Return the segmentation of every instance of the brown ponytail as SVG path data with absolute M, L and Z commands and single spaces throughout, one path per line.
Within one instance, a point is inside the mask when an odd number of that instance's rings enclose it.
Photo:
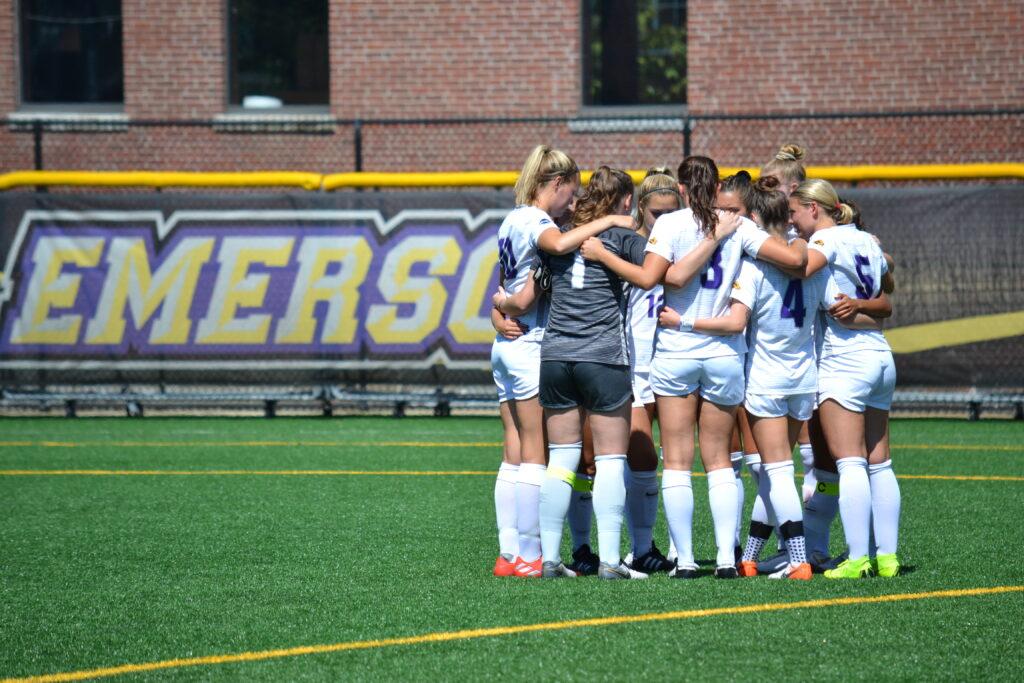
M 714 206 L 718 185 L 718 170 L 714 161 L 708 157 L 698 156 L 689 156 L 680 165 L 678 171 L 679 182 L 686 186 L 689 199 L 689 206 L 693 212 L 702 232 L 706 235 L 712 235 L 717 225 L 717 215 L 714 210 Z

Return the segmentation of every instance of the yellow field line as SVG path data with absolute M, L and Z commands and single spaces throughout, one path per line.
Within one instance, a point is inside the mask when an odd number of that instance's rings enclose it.
M 406 441 L 242 441 L 104 441 L 0 440 L 0 447 L 80 448 L 85 447 L 146 448 L 208 447 L 256 448 L 279 447 L 397 447 L 420 448 L 501 448 L 503 443 L 495 441 L 456 442 Z M 964 444 L 905 444 L 895 443 L 890 446 L 892 450 L 951 450 L 1024 452 L 1024 444 L 1008 445 Z
M 948 598 L 958 598 L 1018 592 L 1024 591 L 1024 586 L 1000 586 L 996 587 L 858 597 L 837 598 L 716 608 L 594 618 L 499 627 L 428 633 L 422 635 L 394 638 L 354 641 L 220 655 L 174 659 L 18 678 L 4 679 L 1 683 L 37 683 L 80 680 L 187 667 L 249 662 L 327 653 L 468 640 L 519 634 L 675 620 L 817 608 Z
M 374 470 L 118 470 L 96 469 L 9 469 L 0 471 L 0 477 L 19 476 L 429 476 L 495 476 L 495 471 L 457 470 L 450 471 Z M 898 479 L 911 479 L 961 481 L 1024 481 L 1024 476 L 1000 475 L 944 475 L 922 474 L 899 474 Z M 694 471 L 691 476 L 698 477 L 706 476 L 704 472 Z
M 221 447 L 246 448 L 283 447 L 398 447 L 421 448 L 500 448 L 504 445 L 500 442 L 429 442 L 407 441 L 60 441 L 41 440 L 37 441 L 0 441 L 0 447 L 29 447 L 62 448 L 97 447 L 102 446 L 122 448 L 136 448 Z

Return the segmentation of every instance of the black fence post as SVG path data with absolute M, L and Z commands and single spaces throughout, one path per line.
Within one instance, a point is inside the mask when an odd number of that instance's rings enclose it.
M 42 171 L 44 162 L 43 157 L 42 136 L 43 138 L 43 122 L 39 120 L 35 120 L 32 124 L 33 142 L 34 168 L 37 171 Z M 36 186 L 36 192 L 48 192 L 46 186 Z
M 354 157 L 355 171 L 360 173 L 363 169 L 362 138 L 362 122 L 360 119 L 356 119 L 353 124 L 354 146 Z
M 38 171 L 43 170 L 43 160 L 42 137 L 43 130 L 42 121 L 37 120 L 32 123 L 34 158 L 34 169 Z

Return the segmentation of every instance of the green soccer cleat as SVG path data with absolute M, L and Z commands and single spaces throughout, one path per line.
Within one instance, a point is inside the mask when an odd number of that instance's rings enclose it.
M 872 568 L 879 577 L 892 578 L 899 575 L 901 566 L 896 553 L 890 554 L 881 554 L 872 560 Z
M 870 559 L 866 556 L 855 559 L 849 559 L 839 564 L 836 568 L 825 571 L 824 576 L 829 579 L 854 579 L 871 577 L 874 573 Z

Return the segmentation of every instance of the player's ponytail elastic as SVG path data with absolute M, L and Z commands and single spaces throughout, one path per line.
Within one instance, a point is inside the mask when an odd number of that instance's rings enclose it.
M 713 208 L 715 202 L 718 186 L 718 170 L 714 161 L 708 157 L 698 156 L 689 156 L 679 165 L 678 174 L 679 182 L 685 186 L 689 200 L 689 207 L 692 211 L 704 235 L 712 235 L 717 225 L 717 215 Z
M 538 145 L 531 152 L 525 162 L 514 187 L 516 205 L 529 204 L 533 201 L 540 186 L 559 177 L 569 180 L 578 176 L 579 172 L 577 165 L 568 155 L 547 145 Z
M 808 205 L 815 202 L 838 224 L 846 224 L 852 222 L 854 213 L 850 206 L 840 201 L 837 193 L 829 182 L 821 179 L 809 179 L 798 186 L 791 196 L 796 197 L 801 204 Z

